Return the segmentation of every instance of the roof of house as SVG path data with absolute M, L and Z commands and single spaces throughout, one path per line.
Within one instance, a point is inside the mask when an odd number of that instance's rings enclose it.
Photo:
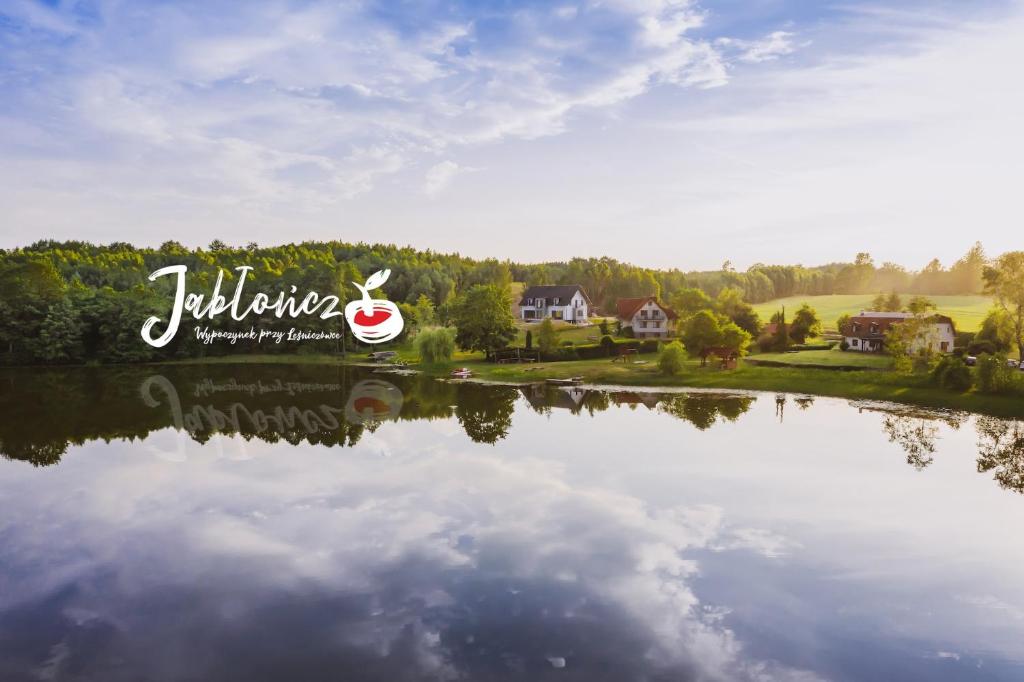
M 588 295 L 581 285 L 575 284 L 571 285 L 536 285 L 528 287 L 523 293 L 519 305 L 527 305 L 526 299 L 544 299 L 550 303 L 553 299 L 557 298 L 561 301 L 568 302 L 578 290 L 589 305 L 591 302 Z
M 865 314 L 865 310 L 860 315 L 850 318 L 849 322 L 839 331 L 845 336 L 864 338 L 874 338 L 884 336 L 893 325 L 901 323 L 913 316 L 906 313 L 888 313 L 872 312 Z M 950 317 L 938 314 L 926 316 L 926 320 L 936 323 L 948 323 L 955 330 L 955 324 Z M 854 324 L 861 326 L 854 332 Z M 876 325 L 876 329 L 872 329 L 872 325 Z
M 655 296 L 649 296 L 637 298 L 623 298 L 617 299 L 616 303 L 617 317 L 622 320 L 627 321 L 631 320 L 638 311 L 648 302 L 654 302 L 666 315 L 668 319 L 676 319 L 678 316 L 673 310 L 657 300 Z

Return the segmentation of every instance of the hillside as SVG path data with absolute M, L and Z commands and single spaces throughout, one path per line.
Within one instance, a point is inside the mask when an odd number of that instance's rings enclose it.
M 768 321 L 773 313 L 785 306 L 789 317 L 805 302 L 815 308 L 826 329 L 835 329 L 838 317 L 845 313 L 855 314 L 861 310 L 870 308 L 874 294 L 837 294 L 817 296 L 797 296 L 774 300 L 753 305 L 755 309 L 764 321 Z M 928 297 L 938 305 L 938 311 L 951 317 L 955 321 L 958 331 L 977 331 L 992 305 L 992 299 L 985 296 L 973 295 L 936 295 Z M 901 294 L 905 302 L 913 295 Z

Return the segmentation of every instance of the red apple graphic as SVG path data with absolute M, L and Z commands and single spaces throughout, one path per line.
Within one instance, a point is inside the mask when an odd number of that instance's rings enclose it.
M 382 343 L 393 339 L 400 334 L 405 324 L 398 307 L 393 302 L 383 299 L 371 299 L 369 292 L 382 286 L 390 275 L 390 269 L 374 272 L 362 285 L 352 282 L 362 293 L 362 298 L 348 303 L 344 311 L 346 320 L 355 337 L 361 341 L 368 343 Z

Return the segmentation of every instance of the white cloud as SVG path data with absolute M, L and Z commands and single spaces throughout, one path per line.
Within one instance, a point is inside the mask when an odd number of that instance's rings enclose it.
M 423 192 L 430 197 L 434 197 L 446 188 L 458 173 L 466 171 L 456 163 L 449 160 L 445 160 L 433 166 L 427 171 L 423 188 Z
M 742 61 L 755 63 L 772 60 L 784 55 L 792 53 L 795 48 L 792 41 L 793 34 L 785 31 L 775 31 L 761 40 L 741 43 L 743 51 L 739 58 Z

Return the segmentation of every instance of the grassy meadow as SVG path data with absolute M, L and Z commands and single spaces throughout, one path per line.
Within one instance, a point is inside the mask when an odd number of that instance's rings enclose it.
M 765 361 L 773 363 L 782 363 L 795 367 L 817 367 L 848 368 L 852 367 L 883 370 L 892 367 L 892 357 L 885 354 L 842 351 L 837 348 L 830 350 L 818 350 L 782 353 L 760 353 L 750 356 L 749 360 L 755 363 Z
M 753 306 L 764 321 L 769 320 L 772 315 L 784 305 L 789 318 L 805 301 L 815 309 L 827 330 L 836 330 L 836 320 L 844 313 L 855 314 L 863 309 L 869 309 L 876 294 L 844 294 L 840 295 L 810 296 L 795 296 L 757 304 Z M 992 305 L 992 299 L 986 296 L 972 295 L 957 295 L 953 296 L 927 296 L 938 306 L 938 312 L 948 315 L 953 319 L 959 331 L 977 331 Z M 908 301 L 912 294 L 900 294 L 904 301 Z

